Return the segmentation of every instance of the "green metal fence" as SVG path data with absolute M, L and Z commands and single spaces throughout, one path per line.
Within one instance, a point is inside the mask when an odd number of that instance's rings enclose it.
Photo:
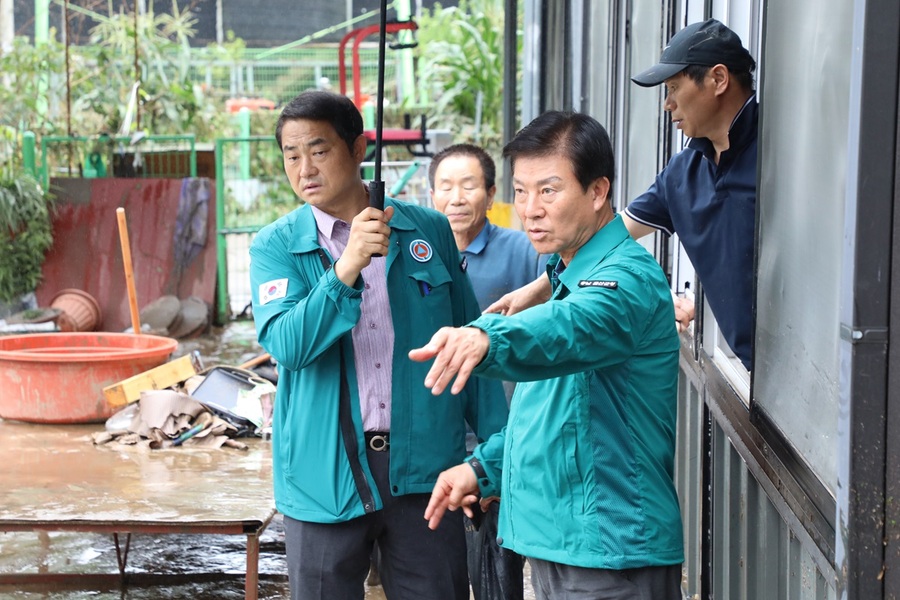
M 193 135 L 137 136 L 46 136 L 41 139 L 41 163 L 39 167 L 40 177 L 46 189 L 51 177 L 73 178 L 126 177 L 152 178 L 197 177 L 197 160 L 195 139 Z
M 250 136 L 217 139 L 215 143 L 218 268 L 217 316 L 221 323 L 231 316 L 242 314 L 250 303 L 249 274 L 249 246 L 255 233 L 264 226 L 295 208 L 298 202 L 283 172 L 281 154 L 273 136 Z

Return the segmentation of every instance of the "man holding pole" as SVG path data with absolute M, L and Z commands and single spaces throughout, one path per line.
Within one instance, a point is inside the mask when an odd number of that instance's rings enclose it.
M 362 598 L 373 546 L 377 542 L 381 554 L 380 575 L 388 599 L 468 599 L 465 538 L 460 515 L 430 532 L 421 518 L 439 471 L 464 459 L 467 421 L 483 440 L 504 426 L 508 411 L 500 382 L 472 379 L 458 395 L 445 394 L 438 401 L 413 381 L 424 379 L 426 367 L 407 360 L 407 350 L 425 343 L 440 327 L 462 325 L 478 316 L 479 309 L 446 219 L 436 211 L 386 198 L 384 211 L 369 206 L 368 192 L 359 174 L 366 147 L 361 114 L 348 98 L 319 90 L 301 93 L 284 108 L 275 129 L 291 188 L 306 204 L 260 231 L 250 249 L 254 315 L 260 344 L 277 360 L 280 375 L 273 420 L 273 458 L 276 507 L 284 514 L 287 557 L 292 599 Z

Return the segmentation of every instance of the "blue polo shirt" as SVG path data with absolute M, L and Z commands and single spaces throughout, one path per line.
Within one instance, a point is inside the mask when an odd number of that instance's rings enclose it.
M 676 231 L 700 279 L 707 299 L 724 337 L 731 348 L 748 370 L 752 367 L 753 260 L 754 256 L 758 114 L 756 95 L 750 97 L 732 124 L 729 134 L 729 149 L 721 154 L 718 166 L 714 161 L 715 153 L 711 142 L 705 138 L 691 139 L 686 148 L 674 156 L 649 189 L 629 204 L 625 211 L 632 219 L 670 234 Z
M 538 254 L 524 232 L 496 226 L 486 220 L 484 228 L 461 254 L 467 259 L 467 271 L 481 311 L 507 293 L 525 285 L 544 273 L 548 256 Z

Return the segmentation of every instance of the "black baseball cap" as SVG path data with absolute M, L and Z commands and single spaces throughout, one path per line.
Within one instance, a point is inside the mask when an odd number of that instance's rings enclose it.
M 719 64 L 727 66 L 732 72 L 747 72 L 755 69 L 755 61 L 744 47 L 738 35 L 716 19 L 710 19 L 706 21 L 689 25 L 674 35 L 667 46 L 663 50 L 658 64 L 632 77 L 633 82 L 644 87 L 653 87 L 676 75 L 691 65 L 713 66 Z

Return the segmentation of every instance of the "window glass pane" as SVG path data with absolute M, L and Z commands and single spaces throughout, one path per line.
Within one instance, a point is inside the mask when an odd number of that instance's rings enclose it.
M 834 493 L 836 478 L 835 436 L 837 429 L 838 394 L 839 297 L 849 102 L 851 4 L 836 0 L 776 0 L 767 4 L 767 30 L 764 45 L 765 76 L 760 95 L 761 105 L 757 320 L 752 400 L 763 409 L 828 488 Z M 801 23 L 827 23 L 829 27 L 796 26 Z

